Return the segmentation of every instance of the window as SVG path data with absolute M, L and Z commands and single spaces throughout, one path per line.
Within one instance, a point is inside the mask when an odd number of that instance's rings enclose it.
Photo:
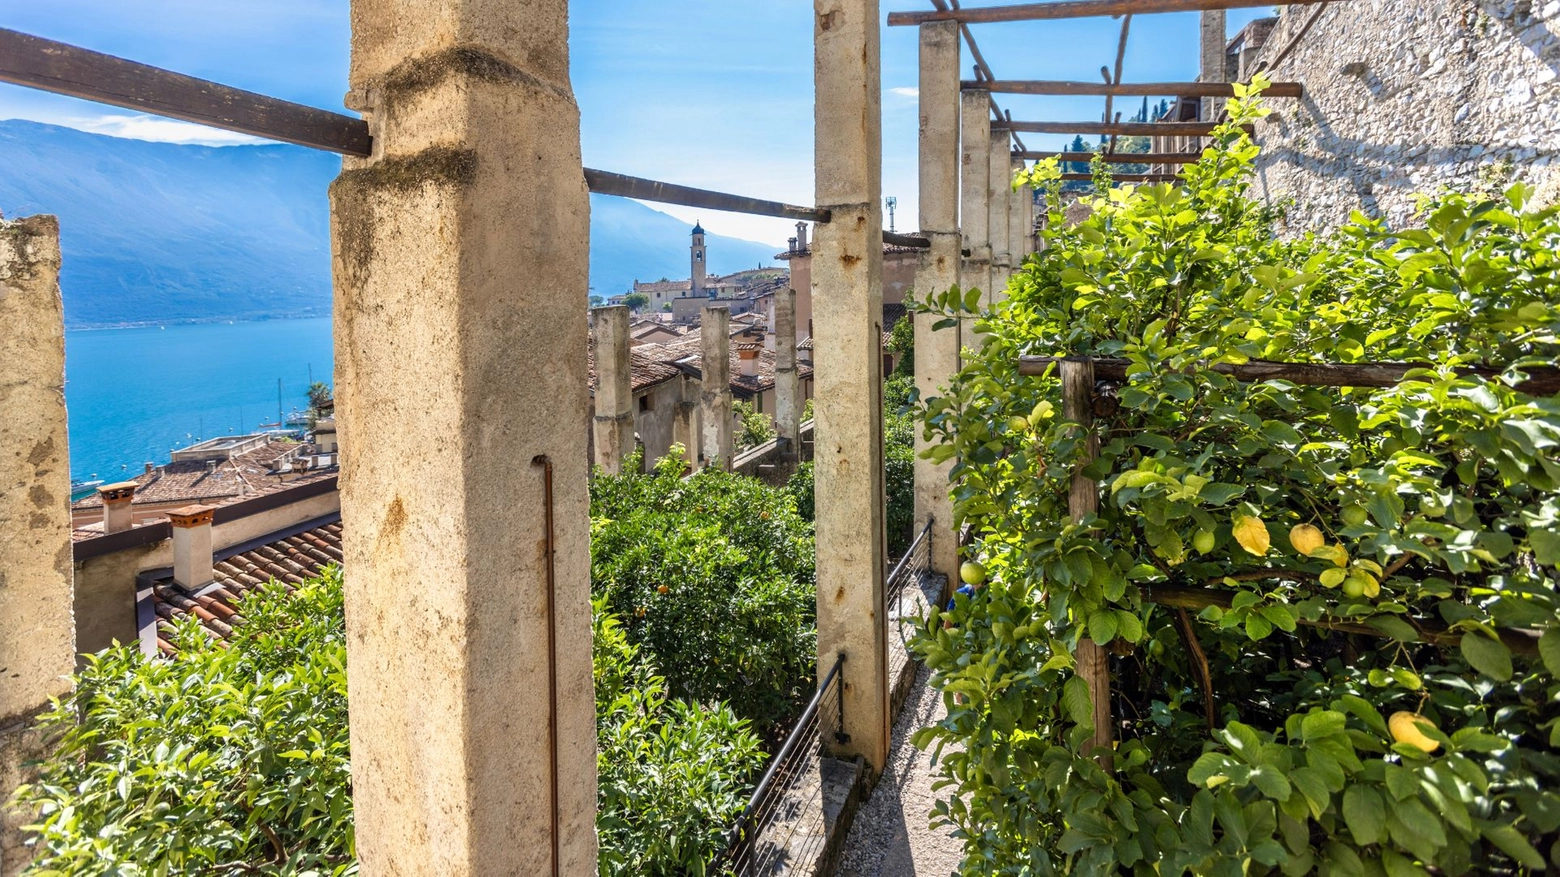
M 642 396 L 638 399 L 638 410 L 641 412 L 648 412 L 653 410 L 653 404 L 650 395 Z

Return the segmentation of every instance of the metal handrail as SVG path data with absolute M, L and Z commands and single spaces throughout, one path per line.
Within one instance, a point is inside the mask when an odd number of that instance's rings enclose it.
M 923 542 L 929 543 L 930 538 L 935 519 L 929 517 L 926 523 L 888 576 L 886 581 L 892 583 L 897 581 L 908 563 L 920 552 Z

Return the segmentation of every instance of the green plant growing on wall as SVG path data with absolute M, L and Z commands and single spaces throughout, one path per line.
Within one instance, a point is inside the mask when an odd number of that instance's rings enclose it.
M 1276 240 L 1270 211 L 1248 196 L 1257 149 L 1239 128 L 1264 112 L 1242 89 L 1209 151 L 1174 184 L 1102 189 L 1089 218 L 1071 228 L 1061 218 L 1053 163 L 1029 180 L 1051 191 L 1045 245 L 1014 278 L 1005 301 L 977 318 L 988 338 L 943 394 L 919 410 L 935 459 L 952 460 L 956 511 L 991 579 L 985 588 L 932 615 L 913 644 L 949 697 L 948 717 L 916 738 L 941 756 L 949 796 L 936 811 L 966 839 L 964 874 L 1353 874 L 1504 873 L 1560 867 L 1560 597 L 1560 398 L 1524 391 L 1524 369 L 1553 366 L 1560 353 L 1560 209 L 1532 210 L 1520 185 L 1493 199 L 1450 194 L 1425 205 L 1425 229 L 1395 230 L 1359 215 L 1329 239 Z M 1119 410 L 1097 421 L 1098 457 L 1082 471 L 1102 487 L 1100 511 L 1073 524 L 1067 494 L 1086 447 L 1080 427 L 1065 420 L 1057 375 L 1020 376 L 1020 354 L 1078 355 L 1126 360 Z M 1337 363 L 1408 362 L 1426 366 L 1393 387 L 1342 388 L 1239 382 L 1217 369 L 1258 360 Z M 1113 770 L 1081 750 L 1095 731 L 1089 688 L 1075 670 L 1075 649 L 1086 637 L 1112 652 Z M 951 290 L 928 305 L 943 320 L 974 316 L 978 301 Z
M 772 420 L 767 415 L 760 413 L 752 402 L 736 400 L 733 404 L 733 412 L 741 424 L 741 429 L 735 438 L 736 449 L 740 452 L 755 448 L 775 440 L 777 432 Z
M 90 657 L 72 692 L 39 720 L 58 743 L 35 783 L 18 791 L 19 803 L 40 808 L 38 852 L 29 875 L 108 874 L 212 875 L 217 874 L 348 875 L 357 873 L 350 790 L 343 605 L 340 574 L 330 569 L 290 593 L 278 584 L 242 601 L 245 619 L 225 648 L 214 643 L 192 620 L 177 633 L 178 656 L 146 659 L 136 647 L 118 647 Z M 600 871 L 607 876 L 699 874 L 721 846 L 723 830 L 740 813 L 761 757 L 757 736 L 724 705 L 704 706 L 668 699 L 665 682 L 626 639 L 618 623 L 597 600 L 593 619 L 593 661 L 598 727 Z

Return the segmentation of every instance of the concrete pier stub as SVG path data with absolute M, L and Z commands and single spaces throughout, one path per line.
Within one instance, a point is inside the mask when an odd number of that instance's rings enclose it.
M 1016 272 L 1032 252 L 1034 212 L 1032 187 L 1026 184 L 1012 191 L 1009 201 L 1010 210 L 1009 219 L 1010 255 L 1011 269 Z M 1008 175 L 1010 180 L 1026 169 L 1026 162 L 1016 155 L 1011 155 Z
M 64 386 L 64 330 L 62 300 L 58 280 L 61 261 L 58 221 L 52 216 L 34 216 L 0 224 L 0 352 L 0 536 L 0 875 L 17 875 L 30 859 L 21 830 L 35 815 L 6 808 L 16 787 L 32 778 L 24 765 L 45 755 L 45 744 L 31 722 L 53 697 L 67 694 L 75 664 L 69 464 Z
M 1227 14 L 1225 10 L 1204 10 L 1200 14 L 1200 63 L 1199 82 L 1224 82 L 1227 78 L 1226 52 L 1227 48 Z M 1226 99 L 1214 97 L 1202 98 L 1201 117 L 1205 121 L 1216 118 Z
M 629 307 L 620 305 L 595 308 L 594 341 L 596 379 L 593 426 L 595 464 L 611 474 L 618 474 L 622 468 L 622 462 L 634 449 L 634 432 L 635 426 L 630 366 Z
M 877 0 L 815 0 L 815 204 L 832 212 L 831 222 L 818 224 L 812 251 L 816 436 L 815 443 L 818 663 L 820 681 L 843 653 L 843 742 L 827 731 L 822 735 L 832 755 L 863 758 L 874 777 L 886 766 L 890 737 L 885 591 L 885 506 L 882 405 L 882 307 L 881 88 L 879 6 Z
M 345 447 L 341 478 L 353 786 L 357 847 L 363 875 L 595 875 L 596 722 L 592 684 L 589 578 L 588 459 L 579 449 L 588 415 L 587 334 L 589 203 L 580 155 L 579 116 L 569 80 L 568 3 L 537 0 L 351 0 L 352 47 L 348 103 L 368 118 L 375 153 L 367 159 L 348 158 L 331 189 L 338 432 Z
M 921 254 L 915 282 L 917 297 L 924 299 L 958 284 L 962 245 L 958 229 L 959 192 L 960 32 L 955 22 L 935 22 L 920 25 L 919 226 L 932 245 Z M 949 476 L 953 462 L 936 463 L 921 456 L 928 444 L 917 429 L 914 482 L 916 533 L 932 520 L 930 563 L 932 570 L 956 581 L 959 560 Z M 915 346 L 914 376 L 922 399 L 939 395 L 959 368 L 960 327 L 956 325 L 933 331 L 934 318 L 926 313 L 914 316 Z
M 701 403 L 700 420 L 701 424 L 700 467 L 715 465 L 727 471 L 731 469 L 734 449 L 733 436 L 733 409 L 730 360 L 730 309 L 725 306 L 706 306 L 702 311 L 701 334 Z
M 776 377 L 775 396 L 775 421 L 778 438 L 782 441 L 781 452 L 785 463 L 800 461 L 801 445 L 800 434 L 801 414 L 804 406 L 800 384 L 796 346 L 796 290 L 788 288 L 774 292 Z
M 993 130 L 990 139 L 989 163 L 988 228 L 992 251 L 992 287 L 983 299 L 989 307 L 1006 297 L 1006 286 L 1012 270 L 1011 236 L 1009 232 L 1012 200 L 1010 134 L 1005 128 Z
M 986 301 L 992 287 L 992 250 L 989 227 L 991 103 L 989 91 L 969 89 L 961 91 L 960 106 L 960 228 L 963 238 L 963 248 L 969 252 L 961 267 L 960 284 L 963 289 L 979 288 L 982 293 L 982 301 Z M 963 344 L 970 345 L 979 344 L 973 329 L 974 320 L 966 319 L 961 328 Z

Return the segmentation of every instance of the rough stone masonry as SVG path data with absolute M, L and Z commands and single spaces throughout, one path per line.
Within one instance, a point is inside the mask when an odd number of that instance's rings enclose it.
M 1441 188 L 1501 190 L 1518 179 L 1535 185 L 1546 202 L 1560 201 L 1560 176 L 1555 170 L 1560 139 L 1560 0 L 1356 0 L 1320 7 L 1320 17 L 1290 55 L 1267 72 L 1271 79 L 1300 81 L 1306 88 L 1305 99 L 1271 101 L 1275 113 L 1258 128 L 1263 149 L 1258 190 L 1276 204 L 1293 200 L 1287 219 L 1290 232 L 1335 227 L 1357 209 L 1401 225 L 1412 223 L 1416 193 L 1432 193 Z M 1319 8 L 1286 7 L 1259 57 L 1274 59 Z

